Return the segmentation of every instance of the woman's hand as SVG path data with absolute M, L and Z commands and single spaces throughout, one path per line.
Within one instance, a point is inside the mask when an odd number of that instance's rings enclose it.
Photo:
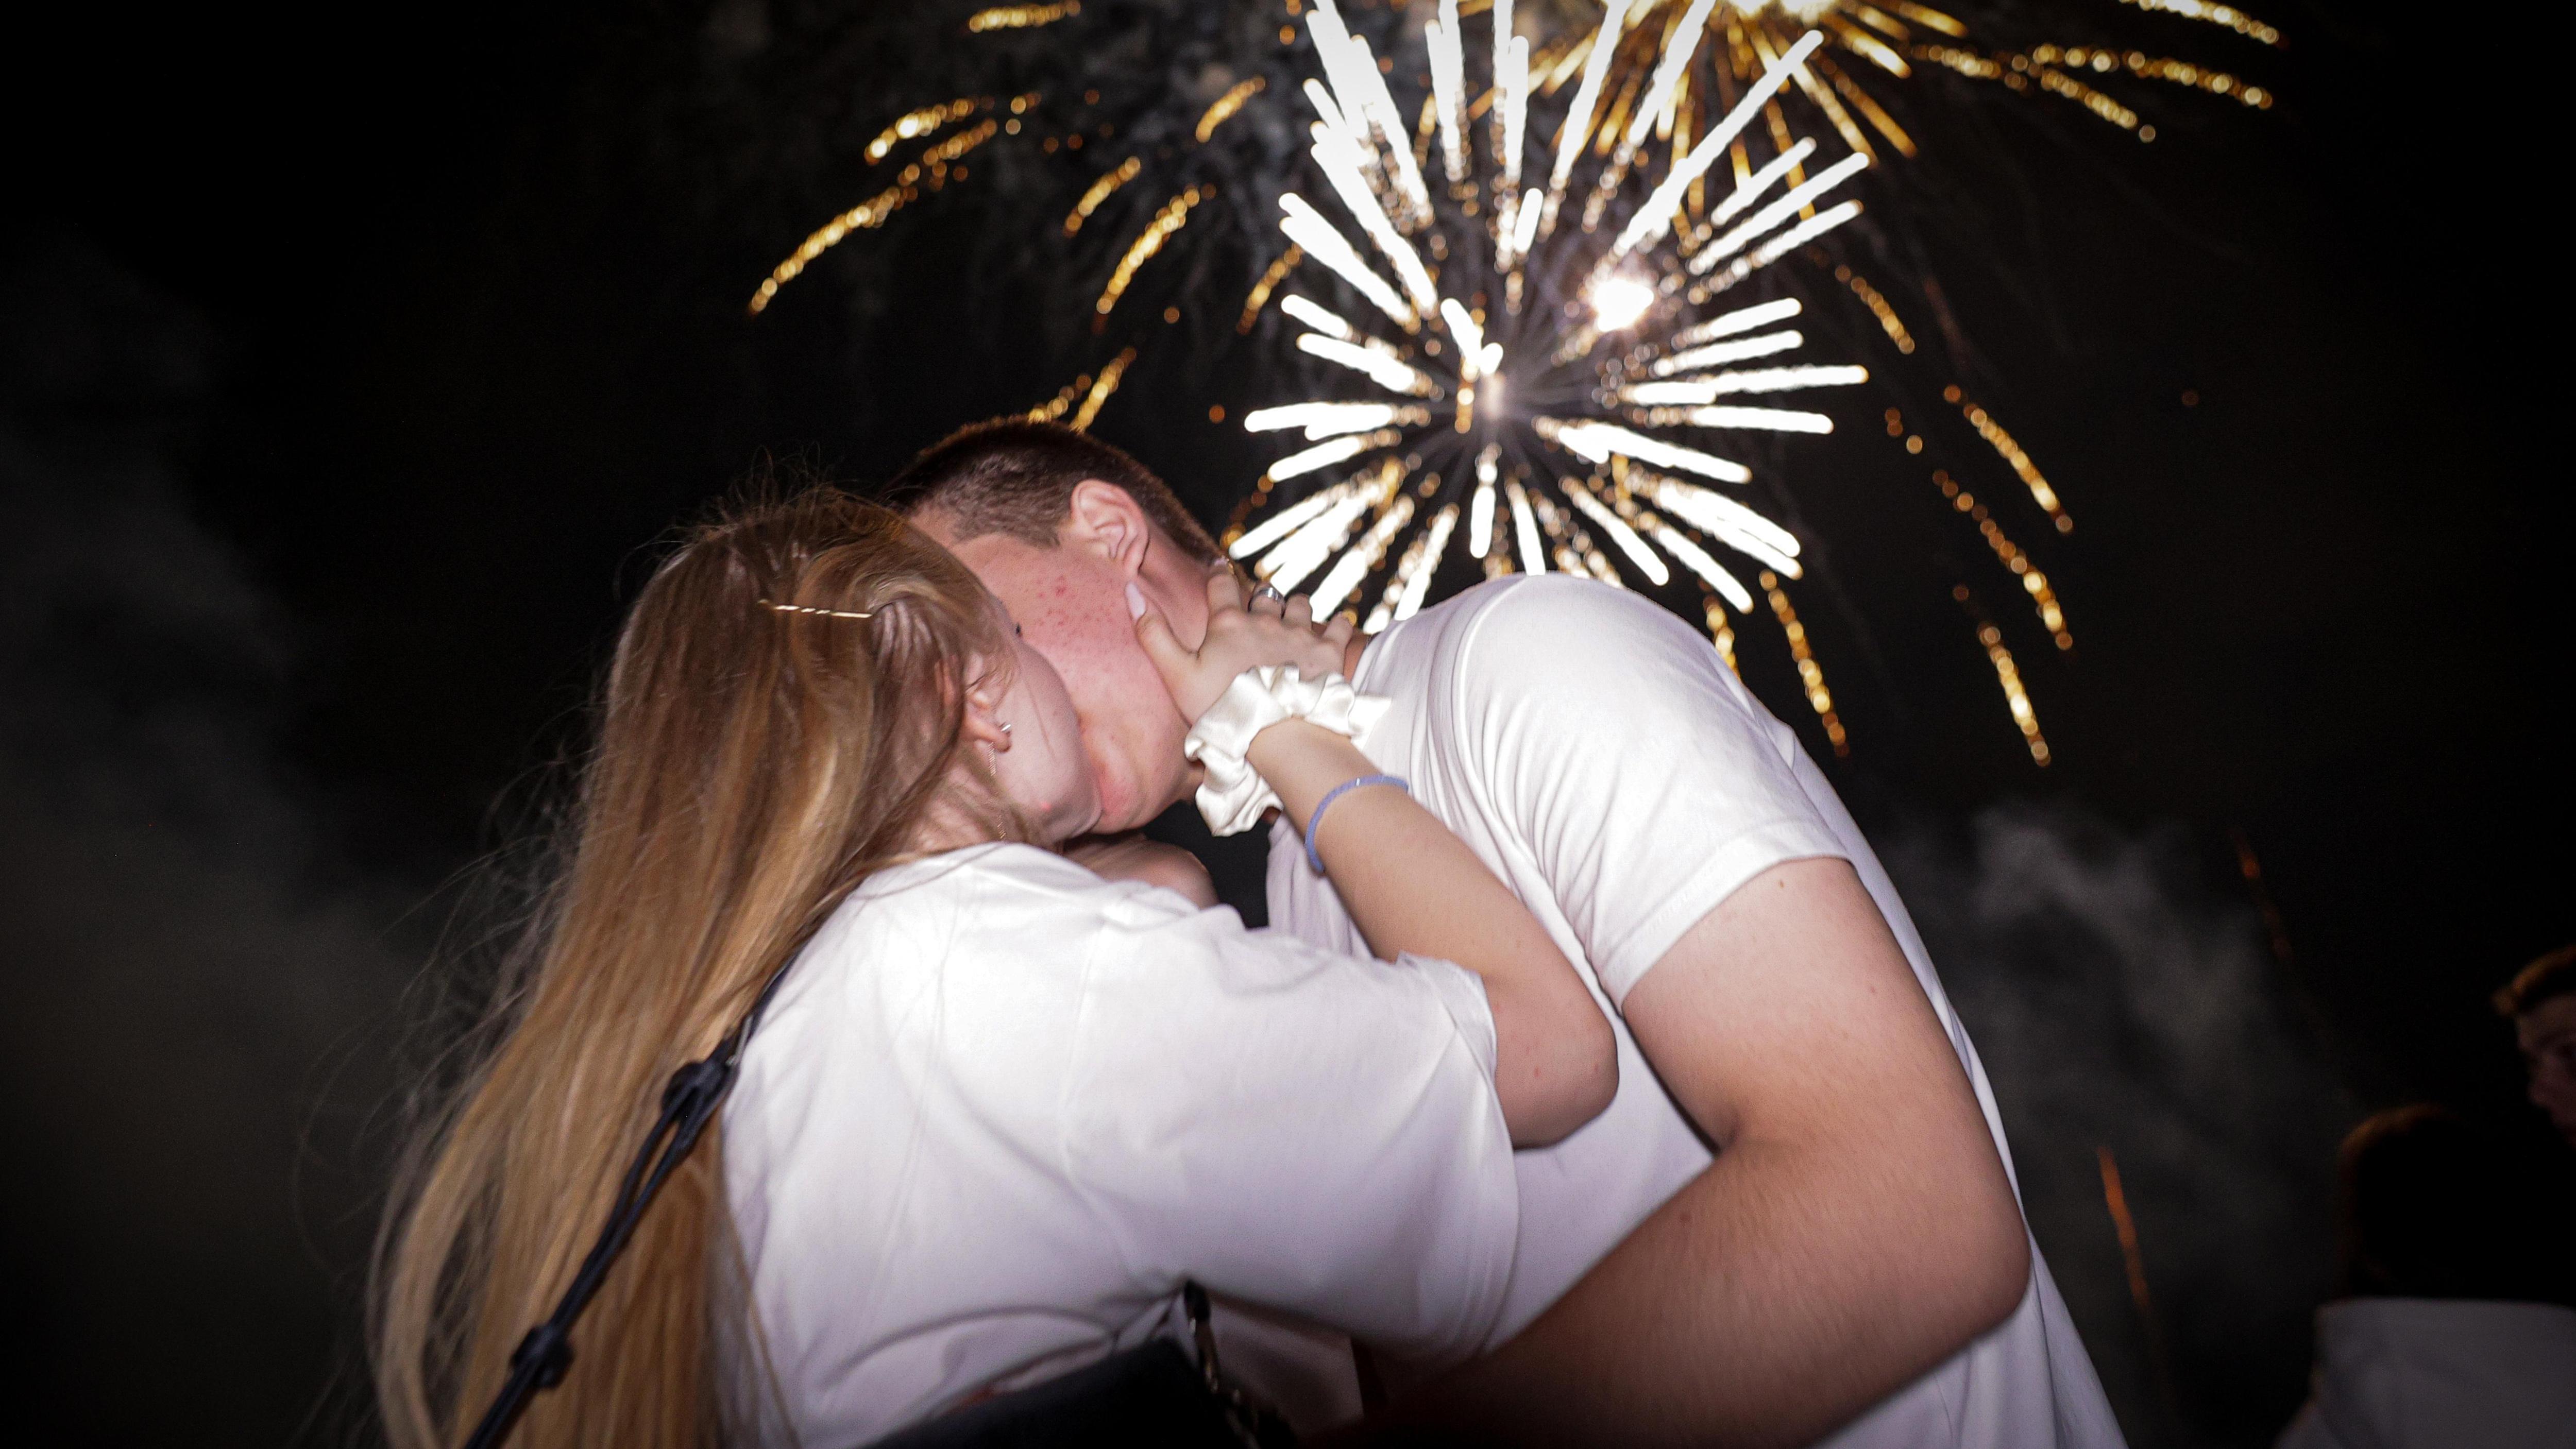
M 1208 627 L 1205 639 L 1195 652 L 1182 646 L 1132 583 L 1127 596 L 1141 642 L 1184 718 L 1195 722 L 1244 670 L 1267 666 L 1293 666 L 1309 680 L 1340 671 L 1353 626 L 1339 617 L 1319 629 L 1314 625 L 1310 600 L 1303 595 L 1283 599 L 1268 589 L 1248 604 L 1230 568 L 1211 572 L 1207 585 Z

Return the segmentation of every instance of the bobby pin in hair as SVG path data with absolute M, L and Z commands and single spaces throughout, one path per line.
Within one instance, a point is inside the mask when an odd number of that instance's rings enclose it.
M 847 619 L 865 620 L 873 617 L 871 612 L 842 611 L 792 604 L 781 604 L 764 599 L 759 601 L 765 607 L 778 612 Z

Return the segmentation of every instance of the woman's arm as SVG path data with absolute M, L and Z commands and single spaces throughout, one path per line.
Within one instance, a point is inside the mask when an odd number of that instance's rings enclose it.
M 1542 1146 L 1560 1140 L 1607 1108 L 1618 1084 L 1615 1044 L 1608 1022 L 1573 968 L 1526 906 L 1440 821 L 1400 789 L 1364 785 L 1335 801 L 1316 833 L 1316 850 L 1346 909 L 1374 952 L 1389 959 L 1402 952 L 1451 960 L 1477 974 L 1484 982 L 1497 1036 L 1496 1087 L 1516 1147 Z M 1290 822 L 1303 834 L 1317 804 L 1329 790 L 1376 769 L 1349 739 L 1301 721 L 1287 721 L 1261 732 L 1246 756 L 1279 795 Z
M 1496 1090 L 1516 1147 L 1554 1143 L 1603 1111 L 1618 1084 L 1615 1043 L 1607 1020 L 1575 971 L 1528 909 L 1446 826 L 1398 788 L 1362 786 L 1336 799 L 1316 832 L 1316 849 L 1341 899 L 1373 951 L 1386 959 L 1404 953 L 1451 960 L 1482 978 L 1496 1030 Z M 1290 600 L 1280 614 L 1246 611 L 1230 573 L 1211 578 L 1209 635 L 1198 652 L 1184 650 L 1152 612 L 1139 611 L 1138 634 L 1186 717 L 1195 719 L 1247 668 L 1289 662 L 1320 673 L 1339 669 L 1342 640 L 1307 628 L 1304 599 Z M 1377 770 L 1347 737 L 1292 719 L 1272 726 L 1255 738 L 1245 756 L 1277 794 L 1291 823 L 1302 833 L 1328 792 Z

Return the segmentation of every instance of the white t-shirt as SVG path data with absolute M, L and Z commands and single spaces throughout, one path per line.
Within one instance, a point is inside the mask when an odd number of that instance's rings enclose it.
M 2277 1441 L 2277 1449 L 2576 1449 L 2576 1310 L 2551 1303 L 2361 1297 L 2329 1303 L 2318 1312 L 2313 1396 Z
M 1378 768 L 1407 778 L 1417 799 L 1458 834 L 1528 905 L 1610 1008 L 1621 1078 L 1611 1107 L 1557 1146 L 1517 1154 L 1521 1238 L 1506 1306 L 1492 1333 L 1495 1344 L 1519 1331 L 1713 1158 L 1652 1072 L 1617 1009 L 1633 986 L 1690 927 L 1757 873 L 1788 860 L 1832 856 L 1850 861 L 1883 913 L 1964 1064 L 2009 1172 L 2000 1118 L 1983 1071 L 1892 885 L 1835 794 L 1789 730 L 1753 699 L 1704 638 L 1649 601 L 1591 580 L 1525 575 L 1485 584 L 1393 627 L 1368 646 L 1356 684 L 1395 703 L 1361 745 Z M 1842 1445 L 2118 1446 L 2121 1436 L 2073 1325 L 2034 1244 L 2031 1289 L 2010 1319 L 1832 1440 Z M 1275 826 L 1267 879 L 1272 922 L 1319 946 L 1349 951 L 1361 939 L 1326 881 L 1312 872 L 1292 831 Z
M 1148 886 L 1107 882 L 1059 856 L 1023 845 L 975 846 L 871 877 L 803 951 L 751 1041 L 723 1120 L 725 1181 L 780 1404 L 804 1444 L 863 1443 L 975 1396 L 1048 1378 L 1157 1335 L 1181 1281 L 1442 1359 L 1462 1358 L 1491 1336 L 1509 1275 L 1518 1217 L 1508 1132 L 1492 1087 L 1493 1027 L 1480 982 L 1449 962 L 1336 956 Z

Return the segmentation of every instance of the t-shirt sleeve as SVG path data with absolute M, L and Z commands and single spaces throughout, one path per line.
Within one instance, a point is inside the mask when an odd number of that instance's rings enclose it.
M 1509 1137 L 1492 1085 L 1493 1027 L 1480 982 L 1453 963 L 1407 958 L 1393 964 L 1323 952 L 1283 935 L 1246 931 L 1229 911 L 1175 915 L 1149 900 L 1129 899 L 1090 955 L 1067 1098 L 1064 1169 L 1150 1292 L 1191 1277 L 1212 1291 L 1301 1315 L 1412 1357 L 1441 1361 L 1464 1357 L 1482 1343 L 1500 1312 L 1514 1254 L 1519 1214 Z
M 1781 861 L 1849 854 L 1797 780 L 1795 737 L 1753 699 L 1706 639 L 1652 602 L 1596 582 L 1542 576 L 1507 589 L 1481 616 L 1448 670 L 1462 762 L 1481 772 L 1483 787 L 1549 885 L 1614 1006 L 1691 926 L 1748 880 Z

